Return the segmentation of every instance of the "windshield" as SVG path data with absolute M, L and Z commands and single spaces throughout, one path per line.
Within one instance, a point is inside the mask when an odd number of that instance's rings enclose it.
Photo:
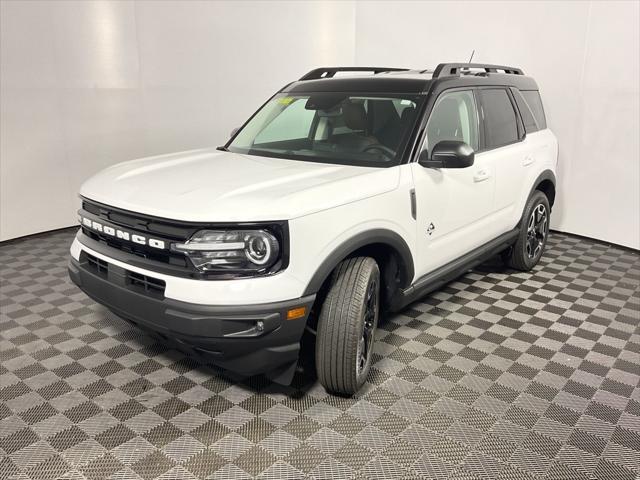
M 271 99 L 244 127 L 228 146 L 228 150 L 238 153 L 300 160 L 361 166 L 387 167 L 399 164 L 400 159 L 411 132 L 422 97 L 418 96 L 368 96 L 333 93 L 314 93 L 301 95 L 280 94 Z

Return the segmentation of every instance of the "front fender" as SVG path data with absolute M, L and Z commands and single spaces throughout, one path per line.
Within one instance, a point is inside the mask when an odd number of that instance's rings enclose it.
M 359 249 L 368 245 L 377 244 L 387 245 L 395 251 L 398 257 L 402 274 L 401 276 L 404 280 L 403 284 L 398 286 L 403 288 L 407 286 L 413 278 L 414 274 L 414 265 L 412 253 L 406 241 L 397 233 L 387 229 L 377 228 L 360 232 L 344 241 L 329 254 L 315 271 L 305 289 L 303 295 L 307 295 L 318 292 L 322 285 L 338 264 L 352 253 Z

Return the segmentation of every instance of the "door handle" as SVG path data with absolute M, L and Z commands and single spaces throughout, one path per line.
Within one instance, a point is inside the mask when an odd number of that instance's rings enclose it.
M 535 157 L 533 157 L 529 155 L 528 155 L 524 158 L 523 162 L 523 166 L 527 166 L 530 165 L 535 162 Z
M 476 182 L 481 182 L 486 180 L 490 178 L 491 176 L 490 171 L 485 169 L 484 169 L 477 171 L 473 178 L 475 183 Z

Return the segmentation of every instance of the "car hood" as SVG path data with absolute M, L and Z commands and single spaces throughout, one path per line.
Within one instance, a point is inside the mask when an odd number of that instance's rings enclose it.
M 399 169 L 347 166 L 245 155 L 211 149 L 204 149 L 146 158 L 117 164 L 102 171 L 83 184 L 80 194 L 84 197 L 111 206 L 159 217 L 187 221 L 223 222 L 248 221 L 287 220 L 356 201 L 395 189 L 399 180 Z

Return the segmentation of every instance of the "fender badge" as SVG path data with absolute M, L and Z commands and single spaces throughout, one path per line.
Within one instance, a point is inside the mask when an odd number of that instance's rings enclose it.
M 435 225 L 432 223 L 431 222 L 427 228 L 427 233 L 429 236 L 432 235 L 432 234 L 435 229 Z

